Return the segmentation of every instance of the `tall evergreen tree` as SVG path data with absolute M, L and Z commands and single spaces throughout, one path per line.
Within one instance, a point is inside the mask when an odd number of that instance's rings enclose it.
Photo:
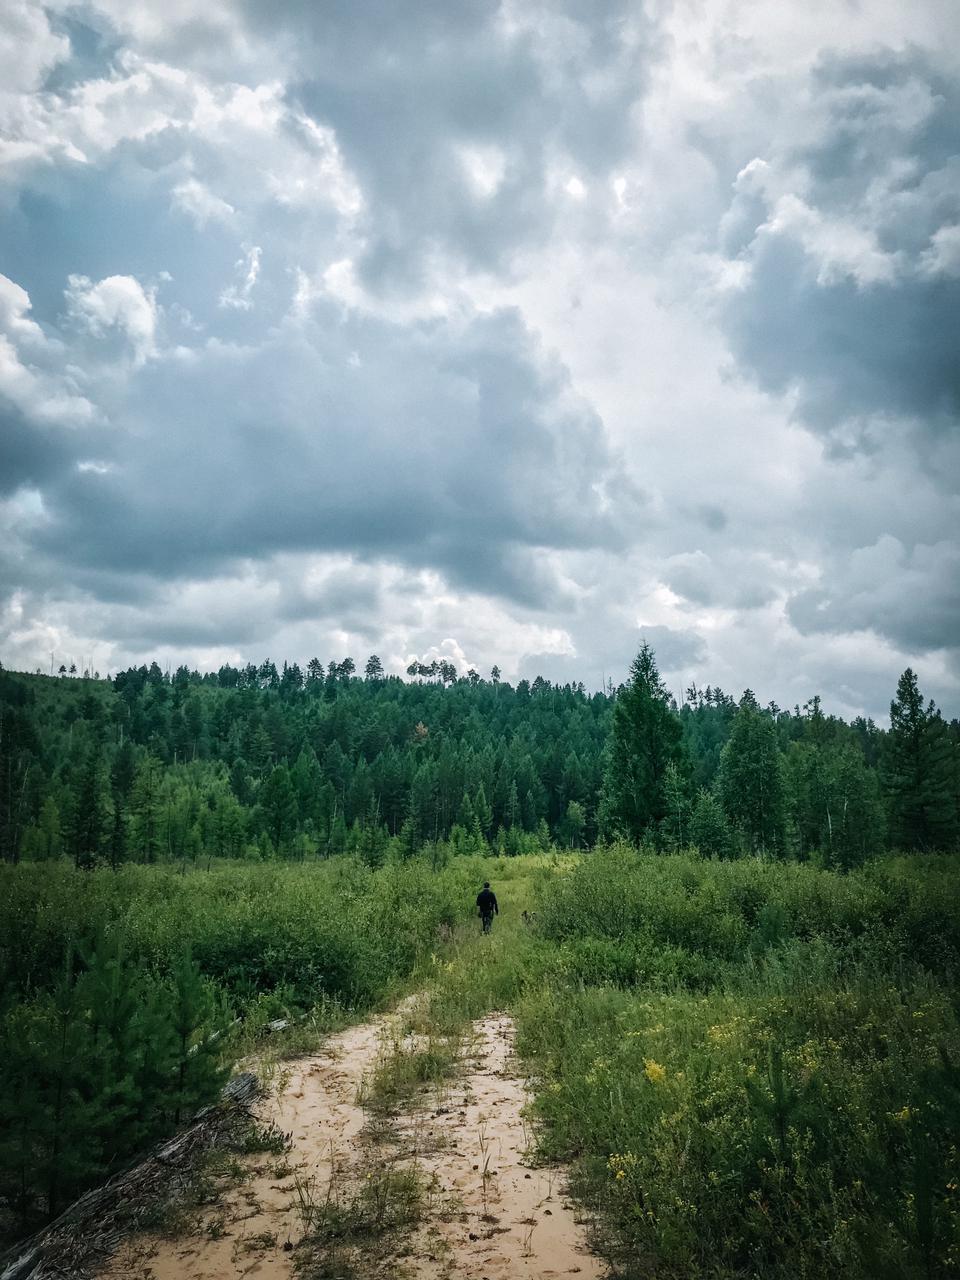
M 909 849 L 941 849 L 953 846 L 960 835 L 960 828 L 954 772 L 953 747 L 949 730 L 932 700 L 925 705 L 915 674 L 909 667 L 898 681 L 896 699 L 890 704 L 891 730 L 887 740 L 883 763 L 883 777 L 889 805 L 891 839 L 894 845 Z
M 134 856 L 146 862 L 157 861 L 161 847 L 161 767 L 155 757 L 147 755 L 138 767 L 130 794 L 129 807 L 129 843 Z
M 101 856 L 108 823 L 108 804 L 105 778 L 98 751 L 92 747 L 86 754 L 69 790 L 66 817 L 66 841 L 69 854 L 73 857 L 75 866 L 87 868 L 94 866 Z
M 690 842 L 699 849 L 702 856 L 713 858 L 725 858 L 730 856 L 733 850 L 733 839 L 723 809 L 715 794 L 703 787 L 699 793 L 692 809 L 689 828 Z
M 728 740 L 721 753 L 719 775 L 719 791 L 721 802 L 729 820 L 741 833 L 748 849 L 754 852 L 783 856 L 785 841 L 786 800 L 783 769 L 775 724 L 770 715 L 761 711 L 752 691 L 746 690 L 740 701 Z
M 601 805 L 603 827 L 608 834 L 621 835 L 637 844 L 649 832 L 656 833 L 667 812 L 665 785 L 668 766 L 683 764 L 682 728 L 678 717 L 670 705 L 668 693 L 659 674 L 652 649 L 645 641 L 631 666 L 629 683 L 618 695 L 614 709 Z
M 276 850 L 280 853 L 295 831 L 298 814 L 297 796 L 286 764 L 280 764 L 269 774 L 260 791 L 259 800 L 265 827 Z

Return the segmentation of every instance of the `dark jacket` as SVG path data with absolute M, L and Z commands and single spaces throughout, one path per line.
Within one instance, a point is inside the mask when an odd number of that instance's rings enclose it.
M 481 915 L 488 915 L 499 914 L 497 899 L 492 890 L 483 888 L 477 898 L 476 903 Z

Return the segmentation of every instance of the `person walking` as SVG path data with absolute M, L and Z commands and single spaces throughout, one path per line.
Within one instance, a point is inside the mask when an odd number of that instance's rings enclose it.
M 483 888 L 476 899 L 476 903 L 481 920 L 482 933 L 486 934 L 491 931 L 494 914 L 500 914 L 496 896 L 491 889 L 489 882 L 484 882 Z

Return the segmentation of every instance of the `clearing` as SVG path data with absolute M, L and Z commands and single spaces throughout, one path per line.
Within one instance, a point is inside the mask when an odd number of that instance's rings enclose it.
M 382 1082 L 417 1061 L 434 1039 L 416 1028 L 429 1018 L 429 994 L 404 999 L 394 1011 L 330 1036 L 315 1054 L 280 1065 L 272 1091 L 255 1106 L 259 1121 L 284 1135 L 271 1154 L 257 1153 L 215 1163 L 195 1195 L 154 1233 L 132 1236 L 100 1273 L 101 1280 L 230 1280 L 248 1275 L 263 1280 L 287 1280 L 294 1275 L 329 1280 L 358 1276 L 423 1277 L 433 1280 L 581 1277 L 590 1280 L 607 1272 L 587 1247 L 586 1232 L 567 1193 L 563 1170 L 533 1166 L 529 1153 L 534 1138 L 523 1113 L 531 1097 L 513 1059 L 513 1022 L 506 1013 L 489 1012 L 446 1039 L 448 1062 L 425 1079 L 415 1075 L 385 1095 Z M 470 939 L 464 949 L 468 956 L 488 940 Z

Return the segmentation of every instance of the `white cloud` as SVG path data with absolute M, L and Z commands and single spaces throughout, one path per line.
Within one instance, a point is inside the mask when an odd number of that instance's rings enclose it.
M 173 188 L 172 195 L 174 204 L 190 216 L 198 227 L 203 228 L 209 221 L 230 222 L 236 212 L 232 205 L 214 194 L 208 187 L 193 177 L 184 181 Z
M 758 230 L 758 235 L 785 235 L 795 239 L 817 265 L 817 284 L 824 285 L 836 283 L 847 276 L 852 277 L 860 287 L 865 287 L 879 283 L 890 284 L 896 279 L 900 255 L 884 251 L 880 246 L 875 232 L 840 219 L 826 217 L 793 194 L 778 199 L 768 222 Z
M 259 276 L 262 249 L 255 245 L 248 248 L 243 256 L 235 265 L 240 279 L 238 284 L 227 287 L 220 295 L 219 303 L 221 307 L 247 311 L 253 308 L 252 294 Z
M 956 449 L 954 294 L 960 274 L 954 0 L 764 7 L 741 0 L 677 0 L 668 6 L 439 5 L 340 7 L 103 0 L 47 10 L 13 1 L 0 18 L 0 239 L 17 263 L 16 282 L 0 277 L 0 391 L 15 411 L 3 439 L 3 576 L 20 590 L 0 624 L 2 652 L 32 665 L 31 647 L 102 645 L 114 663 L 154 657 L 209 666 L 244 656 L 380 656 L 399 671 L 410 653 L 597 684 L 625 671 L 641 625 L 651 629 L 673 679 L 745 686 L 785 703 L 820 690 L 839 707 L 881 711 L 904 664 L 921 667 L 936 696 L 957 698 L 956 665 L 936 646 L 955 635 Z M 57 22 L 92 33 L 72 51 Z
M 457 147 L 457 154 L 471 189 L 479 199 L 487 200 L 494 196 L 501 186 L 506 175 L 507 159 L 505 152 L 498 146 L 472 146 Z
M 933 277 L 940 275 L 952 277 L 960 277 L 960 223 L 940 226 L 931 237 L 930 245 L 921 256 L 921 269 L 923 274 Z
M 49 71 L 70 55 L 70 42 L 66 37 L 53 31 L 46 10 L 28 0 L 6 0 L 0 11 L 0 101 L 9 95 L 32 92 L 38 88 Z
M 92 421 L 96 413 L 94 406 L 79 390 L 70 369 L 56 370 L 60 354 L 56 342 L 48 341 L 40 327 L 28 316 L 31 309 L 29 295 L 16 283 L 0 274 L 0 396 L 16 407 L 28 421 L 46 425 L 78 426 Z
M 68 314 L 77 325 L 97 338 L 105 338 L 118 332 L 125 339 L 136 365 L 142 364 L 155 353 L 158 313 L 153 290 L 145 290 L 138 280 L 131 276 L 109 276 L 94 284 L 87 276 L 71 275 L 65 295 Z

